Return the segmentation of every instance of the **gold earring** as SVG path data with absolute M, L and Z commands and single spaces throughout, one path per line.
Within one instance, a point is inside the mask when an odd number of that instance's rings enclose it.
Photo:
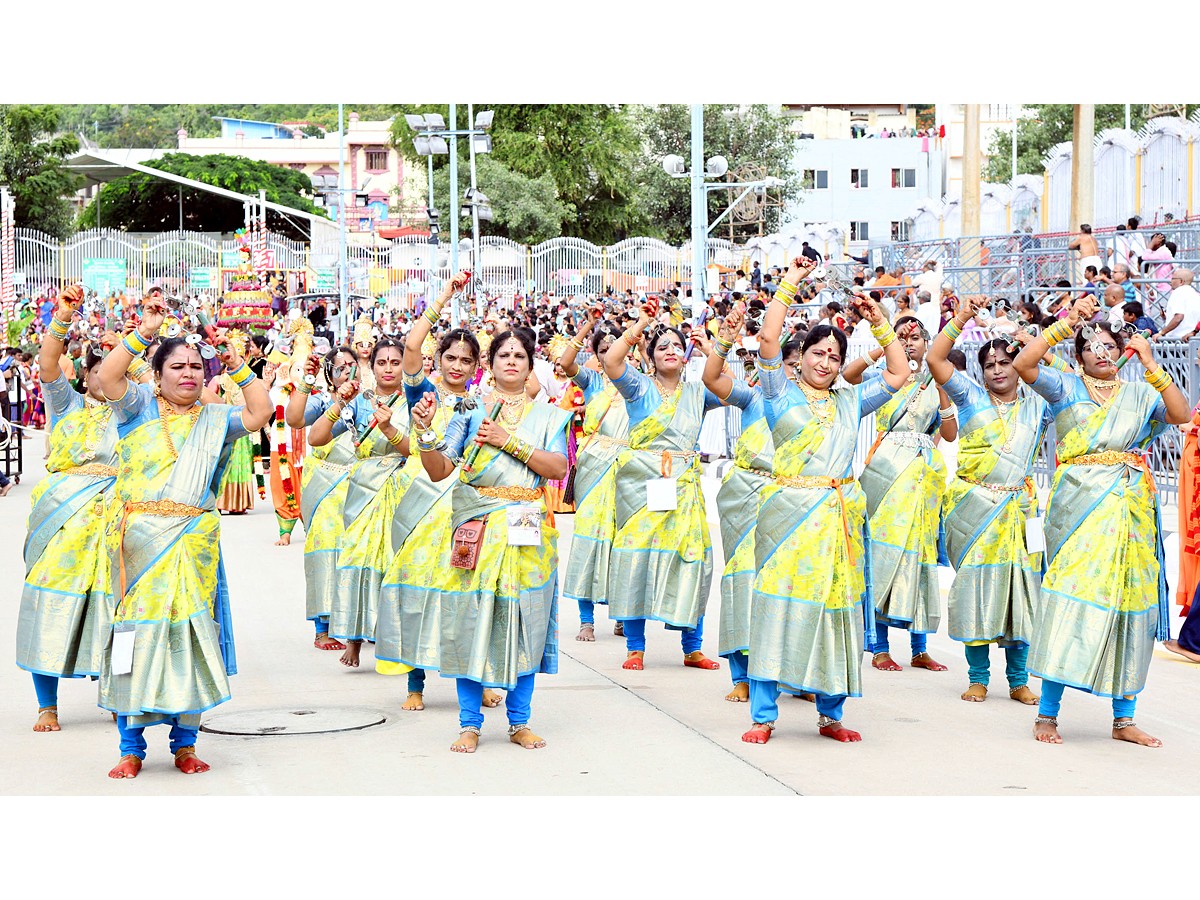
M 156 380 L 154 387 L 154 396 L 157 398 L 161 398 L 161 385 L 160 381 Z

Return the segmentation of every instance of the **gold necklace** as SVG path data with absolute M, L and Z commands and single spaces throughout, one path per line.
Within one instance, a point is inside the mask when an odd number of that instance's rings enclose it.
M 666 399 L 670 398 L 680 391 L 682 384 L 682 379 L 678 382 L 673 390 L 668 391 L 659 380 L 657 376 L 653 376 L 652 379 L 659 393 L 661 398 Z
M 493 397 L 498 397 L 502 403 L 502 407 L 498 419 L 508 429 L 512 429 L 518 426 L 523 419 L 528 401 L 527 396 L 523 390 L 518 394 L 509 394 L 502 391 L 498 388 L 494 388 L 492 393 Z
M 836 405 L 831 402 L 831 394 L 829 390 L 813 388 L 800 378 L 795 381 L 805 396 L 809 407 L 822 427 L 829 427 L 836 414 Z
M 1107 380 L 1099 379 L 1082 372 L 1080 376 L 1083 381 L 1091 399 L 1098 406 L 1104 408 L 1111 404 L 1119 392 L 1121 382 L 1115 379 Z M 1108 391 L 1116 388 L 1106 396 L 1101 395 L 1100 391 Z
M 1001 448 L 1004 453 L 1009 453 L 1012 449 L 1009 424 L 1006 414 L 1014 419 L 1019 409 L 1020 397 L 1016 397 L 1013 401 L 1002 401 L 993 393 L 989 389 L 988 394 L 996 410 L 998 419 L 1001 425 L 1002 433 L 1002 444 Z
M 193 428 L 201 411 L 201 406 L 194 406 L 183 413 L 175 412 L 165 400 L 160 397 L 158 400 L 161 426 L 172 460 L 178 460 L 178 453 L 167 420 L 168 416 L 178 417 L 185 416 L 190 417 Z
M 107 427 L 111 414 L 111 408 L 104 404 L 95 402 L 86 397 L 85 404 L 86 417 L 84 432 L 84 450 L 82 461 L 86 463 L 93 461 L 101 439 Z M 93 430 L 93 425 L 99 426 Z

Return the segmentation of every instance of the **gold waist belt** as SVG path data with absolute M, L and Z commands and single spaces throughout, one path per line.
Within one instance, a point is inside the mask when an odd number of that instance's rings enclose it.
M 169 500 L 157 500 L 153 501 L 130 501 L 125 504 L 126 514 L 137 513 L 168 517 L 197 517 L 204 514 L 207 510 Z
M 773 476 L 776 482 L 784 486 L 798 488 L 824 488 L 835 489 L 855 481 L 853 477 L 842 478 L 838 479 L 821 476 L 779 476 Z
M 355 464 L 338 464 L 330 462 L 323 459 L 316 459 L 317 464 L 323 468 L 336 472 L 340 471 L 349 472 L 355 470 Z
M 96 463 L 92 463 L 63 470 L 58 474 L 71 475 L 79 475 L 99 477 L 115 477 L 119 474 L 116 468 Z
M 597 433 L 590 439 L 602 446 L 615 447 L 629 447 L 629 443 L 627 439 L 621 439 Z
M 1087 454 L 1069 459 L 1060 460 L 1062 464 L 1081 465 L 1119 465 L 1126 464 L 1138 468 L 1145 468 L 1144 457 L 1139 454 L 1126 451 L 1114 451 L 1110 450 L 1097 453 Z
M 1008 492 L 1015 493 L 1033 489 L 1033 483 L 1031 478 L 1027 478 L 1020 484 L 1015 486 L 999 485 L 976 480 L 965 476 L 959 475 L 960 480 L 978 486 L 984 487 L 988 489 L 1000 492 Z
M 535 501 L 543 498 L 543 491 L 539 489 L 520 487 L 494 487 L 480 486 L 475 488 L 481 495 L 492 498 L 521 501 Z
M 735 463 L 735 467 L 741 470 L 749 473 L 767 478 L 774 478 L 774 474 L 770 471 Z

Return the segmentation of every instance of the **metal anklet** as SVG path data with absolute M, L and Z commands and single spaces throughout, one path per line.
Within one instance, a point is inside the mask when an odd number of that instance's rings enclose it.
M 479 727 L 473 726 L 465 726 L 460 729 L 460 734 L 471 733 L 477 736 L 480 736 L 481 732 Z
M 819 728 L 823 728 L 835 726 L 841 724 L 840 720 L 834 719 L 825 715 L 820 715 L 818 719 L 818 724 Z
M 1113 729 L 1118 730 L 1134 726 L 1137 724 L 1132 718 L 1127 721 L 1120 721 L 1114 718 L 1113 725 Z
M 518 724 L 510 725 L 507 732 L 510 737 L 513 736 L 521 731 L 529 729 L 529 725 L 526 723 L 524 724 Z
M 1057 726 L 1057 716 L 1048 716 L 1038 715 L 1035 720 L 1035 725 L 1046 724 Z
M 751 727 L 765 727 L 769 732 L 773 732 L 776 728 L 776 721 L 771 721 L 769 722 L 753 722 Z

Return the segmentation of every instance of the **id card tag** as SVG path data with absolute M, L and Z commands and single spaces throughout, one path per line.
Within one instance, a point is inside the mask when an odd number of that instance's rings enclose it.
M 673 511 L 677 509 L 677 479 L 670 477 L 647 479 L 646 486 L 647 510 L 655 512 L 660 511 Z
M 111 661 L 113 675 L 123 675 L 132 673 L 135 631 L 135 625 L 131 623 L 119 623 L 114 625 Z
M 519 504 L 506 508 L 508 545 L 513 546 L 540 546 L 542 542 L 541 530 L 542 522 L 542 513 L 540 507 L 535 504 Z
M 1031 553 L 1044 552 L 1046 548 L 1044 529 L 1044 516 L 1026 518 L 1025 537 L 1027 552 Z

